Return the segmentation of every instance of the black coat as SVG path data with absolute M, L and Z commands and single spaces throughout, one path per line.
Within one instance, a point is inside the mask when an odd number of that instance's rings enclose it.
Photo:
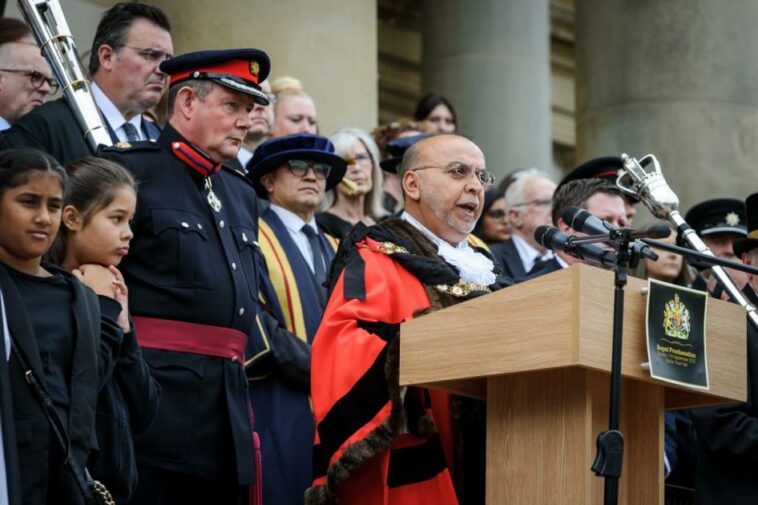
M 2 423 L 2 431 L 0 432 L 3 442 L 6 479 L 9 505 L 20 505 L 21 501 L 19 467 L 16 446 L 16 441 L 9 373 L 9 365 L 6 359 L 7 353 L 10 349 L 6 349 L 5 342 L 4 317 L 0 317 L 0 419 Z M 3 316 L 4 310 L 0 314 Z
M 125 334 L 112 375 L 103 387 L 98 398 L 96 414 L 96 430 L 98 450 L 90 467 L 93 478 L 104 483 L 117 503 L 127 503 L 135 490 L 138 482 L 137 466 L 132 433 L 143 433 L 155 417 L 159 403 L 160 387 L 150 374 L 149 368 L 143 358 L 134 331 Z
M 211 178 L 214 192 L 223 205 L 217 213 L 207 203 L 206 179 L 172 153 L 172 142 L 186 142 L 176 130 L 168 125 L 155 143 L 141 142 L 127 149 L 103 148 L 102 155 L 123 165 L 135 175 L 140 185 L 130 253 L 120 266 L 129 287 L 131 313 L 136 316 L 159 318 L 235 329 L 249 336 L 249 366 L 255 366 L 255 375 L 265 375 L 275 370 L 285 380 L 307 390 L 310 378 L 310 353 L 308 344 L 296 338 L 278 338 L 283 330 L 277 320 L 264 310 L 261 300 L 270 291 L 258 245 L 258 202 L 253 188 L 248 180 L 235 171 L 225 168 Z M 161 388 L 161 399 L 156 418 L 144 434 L 134 437 L 139 464 L 218 481 L 231 479 L 241 485 L 253 484 L 255 467 L 246 379 L 239 365 L 223 358 L 144 348 L 143 354 Z
M 754 505 L 758 500 L 758 476 L 755 471 L 758 466 L 758 332 L 748 323 L 747 337 L 748 375 L 747 403 L 691 410 L 699 447 L 696 478 L 696 502 L 700 505 Z M 755 305 L 758 301 L 756 295 L 749 287 L 744 291 Z
M 41 150 L 46 152 L 63 164 L 95 154 L 84 139 L 81 129 L 72 110 L 64 97 L 46 103 L 34 109 L 14 123 L 11 128 L 0 133 L 0 150 L 10 148 L 32 148 Z M 143 120 L 144 133 L 150 138 L 156 138 L 161 130 L 151 122 Z M 119 139 L 106 123 L 112 142 L 117 143 Z
M 20 352 L 40 384 L 45 388 L 42 364 L 32 323 L 28 317 L 24 302 L 5 267 L 0 264 L 0 284 L 4 297 L 8 325 L 14 349 L 9 365 L 10 385 L 13 400 L 14 420 L 21 492 L 24 505 L 45 503 L 50 492 L 55 496 L 70 496 L 73 503 L 80 497 L 72 478 L 64 473 L 60 483 L 49 482 L 50 464 L 63 467 L 61 446 L 51 432 L 49 421 L 36 396 L 25 379 L 25 371 L 15 353 Z M 94 432 L 97 395 L 115 360 L 123 336 L 116 322 L 121 306 L 113 300 L 98 297 L 69 274 L 59 271 L 69 277 L 74 293 L 73 311 L 76 333 L 69 386 L 71 406 L 62 418 L 67 427 L 70 441 L 70 454 L 81 466 L 85 466 L 92 450 L 97 447 Z

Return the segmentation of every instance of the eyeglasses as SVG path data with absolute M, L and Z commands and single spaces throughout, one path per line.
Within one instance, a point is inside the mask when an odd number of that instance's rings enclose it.
M 142 58 L 147 61 L 151 63 L 160 63 L 164 61 L 173 57 L 172 54 L 164 51 L 151 48 L 143 48 L 125 45 L 121 46 L 134 50 Z
M 40 89 L 46 82 L 49 87 L 49 93 L 53 94 L 57 92 L 59 86 L 56 80 L 51 78 L 48 78 L 43 74 L 37 71 L 33 70 L 10 69 L 0 68 L 0 71 L 21 74 L 30 78 L 32 85 L 35 89 Z
M 494 183 L 495 177 L 486 170 L 477 170 L 470 166 L 462 163 L 452 163 L 444 166 L 424 166 L 411 169 L 411 171 L 418 171 L 433 168 L 443 169 L 447 175 L 456 180 L 462 180 L 467 179 L 473 176 L 480 182 L 483 187 L 489 187 Z
M 496 220 L 500 219 L 504 219 L 507 215 L 505 210 L 501 209 L 493 209 L 495 210 L 490 210 L 487 212 L 487 216 L 491 218 Z
M 521 203 L 512 205 L 512 207 L 517 207 L 533 205 L 538 206 L 552 206 L 552 199 L 546 198 L 544 199 L 536 199 Z
M 312 169 L 316 179 L 324 180 L 329 176 L 332 167 L 328 163 L 300 160 L 287 160 L 287 166 L 292 174 L 298 177 L 304 177 L 310 168 Z

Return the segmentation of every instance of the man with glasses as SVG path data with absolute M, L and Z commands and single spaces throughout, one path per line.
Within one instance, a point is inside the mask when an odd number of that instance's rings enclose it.
M 137 505 L 195 503 L 232 504 L 247 503 L 248 486 L 261 484 L 256 477 L 256 443 L 243 364 L 248 356 L 257 356 L 259 366 L 272 366 L 259 375 L 275 373 L 303 386 L 310 379 L 301 362 L 308 362 L 308 353 L 294 353 L 300 361 L 273 365 L 273 354 L 296 340 L 284 335 L 279 321 L 264 309 L 261 297 L 274 303 L 258 246 L 258 200 L 249 181 L 223 164 L 235 157 L 251 124 L 250 114 L 255 103 L 266 104 L 268 99 L 259 84 L 269 74 L 270 64 L 267 54 L 254 48 L 192 52 L 163 62 L 159 70 L 169 76 L 169 122 L 156 141 L 102 149 L 101 155 L 127 167 L 139 182 L 137 210 L 132 226 L 134 233 L 129 254 L 120 266 L 130 290 L 130 309 L 144 356 L 161 388 L 161 400 L 155 419 L 146 431 L 134 437 L 140 482 L 132 503 Z
M 45 97 L 57 91 L 57 83 L 52 77 L 50 67 L 41 55 L 40 50 L 33 38 L 29 29 L 22 21 L 12 18 L 0 18 L 0 131 L 6 130 L 19 119 L 36 107 L 42 105 Z
M 268 304 L 289 333 L 282 332 L 276 345 L 274 372 L 250 383 L 250 396 L 257 409 L 256 428 L 261 435 L 263 467 L 267 470 L 263 493 L 264 503 L 302 504 L 305 491 L 312 481 L 312 449 L 314 437 L 314 423 L 309 400 L 310 381 L 295 381 L 278 371 L 288 363 L 301 366 L 303 376 L 310 379 L 310 348 L 327 302 L 325 282 L 336 248 L 336 241 L 316 225 L 315 213 L 324 199 L 326 191 L 334 188 L 342 179 L 346 171 L 346 162 L 336 154 L 333 144 L 325 137 L 309 134 L 295 134 L 269 140 L 258 147 L 250 163 L 250 178 L 259 197 L 270 202 L 259 223 L 259 244 L 268 266 L 268 273 L 277 297 Z M 249 375 L 264 375 L 267 370 L 257 370 L 262 357 L 254 357 L 248 363 Z M 264 349 L 252 349 L 253 357 Z
M 458 504 L 448 465 L 453 459 L 452 432 L 461 433 L 451 415 L 449 395 L 418 388 L 399 389 L 397 373 L 399 324 L 418 315 L 449 306 L 499 287 L 492 260 L 471 248 L 466 241 L 481 214 L 485 190 L 493 182 L 480 149 L 468 139 L 450 133 L 424 138 L 408 148 L 398 170 L 405 198 L 405 209 L 399 218 L 391 218 L 369 228 L 358 225 L 341 245 L 328 280 L 331 296 L 312 348 L 311 392 L 317 427 L 317 445 L 314 450 L 314 483 L 306 495 L 306 504 L 323 504 L 337 501 L 345 505 Z M 466 471 L 466 464 L 455 470 Z
M 500 260 L 503 268 L 503 274 L 513 279 L 521 278 L 531 271 L 536 262 L 546 261 L 552 258 L 552 253 L 536 242 L 534 232 L 539 226 L 551 224 L 552 197 L 556 186 L 550 179 L 535 169 L 519 171 L 505 193 L 505 204 L 507 216 L 512 232 L 511 238 L 502 243 L 491 247 L 493 255 Z
M 92 96 L 103 118 L 113 143 L 131 143 L 141 140 L 154 140 L 160 133 L 159 127 L 144 118 L 143 113 L 158 104 L 166 86 L 166 75 L 158 68 L 161 62 L 172 56 L 173 50 L 169 21 L 163 12 L 156 7 L 138 3 L 119 3 L 104 13 L 98 26 L 93 43 L 89 65 L 89 70 L 92 77 Z M 11 147 L 30 147 L 45 151 L 64 163 L 95 154 L 85 141 L 70 104 L 62 98 L 43 105 L 14 124 L 0 139 L 0 149 Z

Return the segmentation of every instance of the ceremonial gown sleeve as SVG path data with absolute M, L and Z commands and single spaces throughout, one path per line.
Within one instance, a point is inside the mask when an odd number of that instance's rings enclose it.
M 391 414 L 399 397 L 396 370 L 396 366 L 388 365 L 387 360 L 395 357 L 390 351 L 391 344 L 396 340 L 401 322 L 412 318 L 414 313 L 429 306 L 429 299 L 421 283 L 387 255 L 361 247 L 359 253 L 365 264 L 365 300 L 344 297 L 345 277 L 344 271 L 336 284 L 313 344 L 312 356 L 311 391 L 315 418 L 317 425 L 317 444 L 314 457 L 315 485 L 323 484 L 326 468 L 367 456 L 371 457 L 388 448 L 398 427 L 392 425 Z
M 310 393 L 311 355 L 311 345 L 284 327 L 284 317 L 273 287 L 267 273 L 267 268 L 262 254 L 259 250 L 255 256 L 259 293 L 258 300 L 259 306 L 255 324 L 252 330 L 246 354 L 246 374 L 253 379 L 260 379 L 276 373 L 279 378 L 295 389 L 306 393 Z

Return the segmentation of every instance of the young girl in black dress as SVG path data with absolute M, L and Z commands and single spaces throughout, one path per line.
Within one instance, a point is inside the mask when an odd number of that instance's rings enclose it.
M 83 497 L 81 473 L 71 469 L 83 469 L 94 446 L 95 411 L 98 394 L 121 344 L 123 333 L 116 322 L 123 310 L 121 304 L 115 300 L 117 292 L 126 289 L 121 282 L 107 269 L 82 271 L 72 274 L 42 260 L 56 237 L 61 221 L 65 172 L 53 158 L 43 152 L 26 149 L 14 149 L 0 152 L 0 284 L 3 294 L 12 349 L 9 370 L 18 461 L 18 482 L 9 482 L 9 488 L 20 495 L 24 504 L 55 503 L 82 503 Z
M 136 184 L 131 174 L 118 164 L 104 159 L 91 157 L 72 162 L 65 167 L 68 175 L 63 201 L 62 226 L 52 255 L 65 270 L 73 272 L 108 268 L 119 281 L 124 280 L 116 268 L 128 251 L 133 235 L 130 226 L 136 207 Z M 150 376 L 149 369 L 142 357 L 128 314 L 128 296 L 125 285 L 121 282 L 116 297 L 123 307 L 118 323 L 125 334 L 112 375 L 101 392 L 98 403 L 96 429 L 99 451 L 91 466 L 92 476 L 106 485 L 117 503 L 127 503 L 137 483 L 137 471 L 131 432 L 139 433 L 148 427 L 157 410 L 159 386 Z

